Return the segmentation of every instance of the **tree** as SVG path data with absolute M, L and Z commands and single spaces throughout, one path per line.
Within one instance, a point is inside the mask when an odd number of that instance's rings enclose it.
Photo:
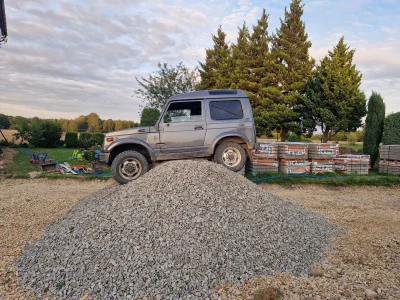
M 109 132 L 114 131 L 115 125 L 114 126 L 114 121 L 112 119 L 108 119 L 103 122 L 103 131 L 105 132 Z
M 160 115 L 160 111 L 154 108 L 151 108 L 148 107 L 144 108 L 141 115 L 140 126 L 151 126 L 155 125 L 155 124 L 158 119 Z
M 384 126 L 385 116 L 385 105 L 382 98 L 380 94 L 373 92 L 369 100 L 368 105 L 368 110 L 366 119 L 366 123 L 364 136 L 363 151 L 364 154 L 369 154 L 371 159 L 371 167 L 374 166 L 379 154 L 379 144 L 381 143 Z
M 181 62 L 176 67 L 170 66 L 164 62 L 164 64 L 158 63 L 158 70 L 155 71 L 146 78 L 136 79 L 140 87 L 135 92 L 145 103 L 147 107 L 155 108 L 161 110 L 164 106 L 168 98 L 176 94 L 190 92 L 195 90 L 196 80 L 196 69 L 191 71 Z
M 24 126 L 29 123 L 30 120 L 21 116 L 10 117 L 10 125 L 9 129 L 14 129 L 18 130 L 21 126 Z
M 361 80 L 362 76 L 353 63 L 353 57 L 356 50 L 350 50 L 350 47 L 344 43 L 344 37 L 342 37 L 332 51 L 322 60 L 315 73 L 307 83 L 303 96 L 299 98 L 299 102 L 295 109 L 301 116 L 300 121 L 302 124 L 303 131 L 314 131 L 318 125 L 323 133 L 323 141 L 327 142 L 329 138 L 335 136 L 338 132 L 343 131 L 348 132 L 357 130 L 362 124 L 362 118 L 366 113 L 366 99 L 364 94 L 360 89 Z
M 115 120 L 117 121 L 114 121 L 114 130 L 116 130 L 116 131 L 124 129 L 123 126 L 123 121 L 119 120 Z
M 5 114 L 0 114 L 0 129 L 8 129 L 10 126 L 10 122 L 8 116 L 4 115 Z
M 304 89 L 306 83 L 311 74 L 315 64 L 315 60 L 310 57 L 309 50 L 312 44 L 308 39 L 308 35 L 305 30 L 305 24 L 301 19 L 303 12 L 304 5 L 301 0 L 292 0 L 289 11 L 285 7 L 285 16 L 283 21 L 281 18 L 281 25 L 272 39 L 272 45 L 271 54 L 275 64 L 275 68 L 273 81 L 275 81 L 272 85 L 279 88 L 281 92 L 280 95 L 274 93 L 272 110 L 268 117 L 276 122 L 276 127 L 281 129 L 281 137 L 283 141 L 286 140 L 289 131 L 298 131 L 299 128 L 298 121 L 300 114 L 293 109 L 297 104 L 300 96 Z
M 212 35 L 212 39 L 214 43 L 214 47 L 210 49 L 206 49 L 206 58 L 204 63 L 199 62 L 200 66 L 199 70 L 201 81 L 197 86 L 198 90 L 224 89 L 230 87 L 229 75 L 231 70 L 230 50 L 228 45 L 225 40 L 227 34 L 223 32 L 221 26 L 217 29 L 217 35 Z
M 386 117 L 384 125 L 384 130 L 382 139 L 382 143 L 385 145 L 395 145 L 395 144 L 399 145 L 400 143 L 400 112 L 397 112 Z
M 27 140 L 31 146 L 35 147 L 50 148 L 55 148 L 60 140 L 62 132 L 61 125 L 55 121 L 47 120 L 41 120 L 35 116 L 30 123 L 25 122 L 21 123 L 17 133 L 14 135 L 18 138 L 22 138 L 22 141 Z
M 88 126 L 88 128 L 87 128 L 89 132 L 99 132 L 101 129 L 101 121 L 99 117 L 96 113 L 90 113 L 86 118 Z

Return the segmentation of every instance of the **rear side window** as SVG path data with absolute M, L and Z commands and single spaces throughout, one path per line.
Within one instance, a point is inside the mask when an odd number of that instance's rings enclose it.
M 211 101 L 209 105 L 210 105 L 210 111 L 211 119 L 216 120 L 243 119 L 243 111 L 241 102 L 237 100 L 232 100 L 228 101 Z

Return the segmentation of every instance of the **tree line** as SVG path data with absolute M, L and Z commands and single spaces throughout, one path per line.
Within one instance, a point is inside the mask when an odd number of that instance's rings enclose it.
M 75 119 L 41 119 L 36 117 L 34 118 L 27 118 L 19 116 L 8 116 L 0 113 L 0 129 L 11 129 L 20 130 L 29 126 L 38 121 L 49 121 L 59 125 L 62 132 L 101 132 L 105 133 L 113 131 L 118 130 L 126 129 L 139 126 L 139 124 L 133 121 L 123 120 L 113 120 L 111 119 L 103 120 L 95 113 L 91 113 L 88 115 L 82 115 Z

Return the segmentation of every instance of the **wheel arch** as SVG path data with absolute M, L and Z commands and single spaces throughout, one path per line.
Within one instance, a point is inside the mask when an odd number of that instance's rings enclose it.
M 223 143 L 228 142 L 235 142 L 241 145 L 245 150 L 248 157 L 251 157 L 251 150 L 248 145 L 249 141 L 245 136 L 238 133 L 233 133 L 235 134 L 225 134 L 221 136 L 218 136 L 214 141 L 211 147 L 212 153 L 214 155 L 217 148 L 217 147 Z
M 149 145 L 143 141 L 139 140 L 127 140 L 123 141 L 121 140 L 115 142 L 109 146 L 107 150 L 109 151 L 110 155 L 110 156 L 109 164 L 111 164 L 114 158 L 119 154 L 125 151 L 132 150 L 136 151 L 142 154 L 146 159 L 149 162 L 153 161 L 155 157 L 155 155 L 153 151 Z

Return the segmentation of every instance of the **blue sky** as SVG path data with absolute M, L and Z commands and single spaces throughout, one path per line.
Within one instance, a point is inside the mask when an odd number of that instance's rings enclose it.
M 146 76 L 156 68 L 158 61 L 174 65 L 181 61 L 193 68 L 205 57 L 205 48 L 212 47 L 211 33 L 215 33 L 220 24 L 231 42 L 236 41 L 237 29 L 245 20 L 249 26 L 254 24 L 265 7 L 269 16 L 269 32 L 274 33 L 290 1 L 251 1 L 247 0 L 233 1 L 222 1 L 212 0 L 204 1 L 80 0 L 60 1 L 42 0 L 5 0 L 9 40 L 0 50 L 0 113 L 30 117 L 35 116 L 46 118 L 72 118 L 95 111 L 103 118 L 138 120 L 140 100 L 133 94 L 137 86 L 135 77 Z M 400 111 L 400 0 L 373 1 L 369 0 L 304 0 L 305 12 L 303 18 L 310 39 L 313 45 L 309 52 L 318 62 L 336 43 L 343 34 L 347 43 L 356 49 L 355 62 L 363 74 L 362 88 L 368 97 L 373 90 L 382 94 L 386 103 L 387 113 Z

